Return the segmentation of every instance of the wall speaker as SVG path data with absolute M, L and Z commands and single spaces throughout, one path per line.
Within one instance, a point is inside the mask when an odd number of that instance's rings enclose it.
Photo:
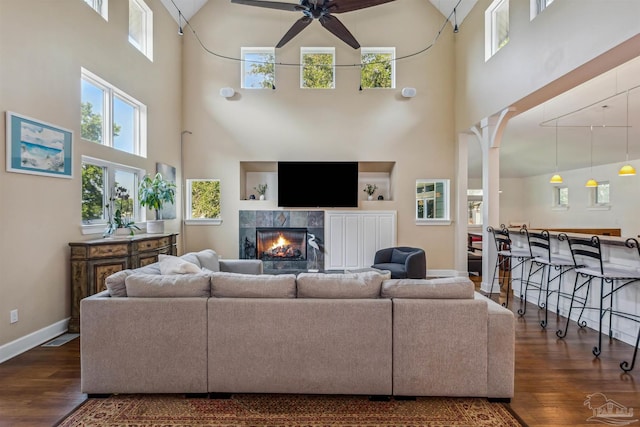
M 234 96 L 235 92 L 233 88 L 229 87 L 224 87 L 220 89 L 220 95 L 225 98 L 229 98 Z
M 411 87 L 406 87 L 402 89 L 401 93 L 403 97 L 407 98 L 411 98 L 416 96 L 416 89 Z

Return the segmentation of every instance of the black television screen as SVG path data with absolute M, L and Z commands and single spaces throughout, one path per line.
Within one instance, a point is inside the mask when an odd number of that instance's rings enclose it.
M 308 162 L 287 161 L 278 163 L 278 207 L 358 207 L 358 162 Z

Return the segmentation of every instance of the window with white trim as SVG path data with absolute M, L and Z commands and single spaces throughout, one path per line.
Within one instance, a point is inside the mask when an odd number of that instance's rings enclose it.
M 569 188 L 565 186 L 553 186 L 553 208 L 560 210 L 566 210 L 569 205 Z
M 482 207 L 483 203 L 483 189 L 468 189 L 467 192 L 468 218 L 468 225 L 482 225 L 483 223 Z
M 116 217 L 126 223 L 138 224 L 145 221 L 145 210 L 141 209 L 138 200 L 138 184 L 145 171 L 141 169 L 90 157 L 82 156 L 82 202 L 81 206 L 82 216 L 83 234 L 102 233 L 110 222 L 114 222 Z
M 509 42 L 509 0 L 494 0 L 485 12 L 485 61 L 490 58 Z
M 110 84 L 96 75 L 83 68 L 81 72 L 81 137 L 86 140 L 107 146 L 133 154 L 146 157 L 146 106 L 129 95 Z
M 450 223 L 449 200 L 449 179 L 417 179 L 415 188 L 416 194 L 416 224 L 441 223 Z
M 99 14 L 107 21 L 108 21 L 108 0 L 85 0 L 83 1 L 87 4 Z
M 335 47 L 325 48 L 315 47 L 317 48 L 301 47 L 301 88 L 328 89 L 335 89 Z
M 220 192 L 220 179 L 186 179 L 186 185 L 187 209 L 186 216 L 186 220 L 192 223 L 198 223 L 217 224 L 221 223 Z
M 363 89 L 376 88 L 395 88 L 395 48 L 391 47 L 387 48 L 363 48 L 361 50 L 361 86 Z
M 141 52 L 150 60 L 153 61 L 153 14 L 151 10 L 143 0 L 129 0 L 129 42 Z
M 599 181 L 596 187 L 589 188 L 589 208 L 603 208 L 608 209 L 610 206 L 610 183 L 607 181 Z
M 554 0 L 530 0 L 530 20 L 532 20 L 539 14 L 547 8 Z
M 251 89 L 273 89 L 275 84 L 275 48 L 271 47 L 241 47 L 241 87 Z

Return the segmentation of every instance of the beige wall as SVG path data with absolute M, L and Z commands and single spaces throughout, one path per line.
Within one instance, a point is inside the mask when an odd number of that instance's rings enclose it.
M 592 60 L 637 35 L 640 31 L 640 3 L 636 0 L 564 0 L 556 2 L 530 22 L 530 0 L 510 0 L 510 42 L 485 63 L 484 53 L 484 13 L 493 0 L 479 0 L 461 25 L 456 40 L 456 130 L 463 132 L 481 120 L 515 104 L 520 112 L 530 108 L 638 55 L 639 51 L 637 41 L 599 61 Z
M 128 43 L 128 2 L 124 0 L 109 1 L 109 22 L 105 21 L 81 0 L 0 0 L 0 109 L 3 115 L 8 110 L 73 130 L 73 180 L 5 172 L 5 149 L 0 152 L 0 312 L 0 346 L 65 319 L 70 316 L 69 267 L 69 242 L 90 238 L 81 234 L 81 184 L 80 159 L 82 154 L 143 168 L 154 172 L 156 160 L 179 167 L 179 138 L 181 127 L 181 41 L 177 33 L 177 26 L 159 0 L 146 0 L 154 14 L 154 62 L 150 61 Z M 80 137 L 80 67 L 85 67 L 146 104 L 148 108 L 148 158 L 141 158 L 83 141 Z M 13 309 L 19 309 L 19 323 L 9 325 L 9 311 Z M 5 135 L 5 117 L 0 120 L 0 134 Z M 178 230 L 178 221 L 171 221 L 169 228 Z
M 397 90 L 359 90 L 359 68 L 338 67 L 335 90 L 304 90 L 299 88 L 299 68 L 295 66 L 278 66 L 276 70 L 276 90 L 240 90 L 240 64 L 236 61 L 218 58 L 204 51 L 189 30 L 184 33 L 184 125 L 194 135 L 185 135 L 185 178 L 221 178 L 223 222 L 221 226 L 187 226 L 186 249 L 193 250 L 210 247 L 229 258 L 238 257 L 238 209 L 277 209 L 277 201 L 256 202 L 240 201 L 240 161 L 324 160 L 395 161 L 396 167 L 393 182 L 394 201 L 361 203 L 360 209 L 398 210 L 398 244 L 426 248 L 428 269 L 451 269 L 453 265 L 453 226 L 415 226 L 415 180 L 419 178 L 449 178 L 455 188 L 455 152 L 453 128 L 453 100 L 454 50 L 452 29 L 448 25 L 437 43 L 427 52 L 397 63 Z M 299 16 L 289 12 L 275 11 L 233 4 L 221 1 L 209 1 L 191 21 L 205 47 L 219 54 L 238 59 L 241 47 L 273 46 Z M 433 40 L 445 18 L 426 0 L 404 0 L 339 16 L 363 46 L 381 47 L 395 46 L 398 57 L 422 50 Z M 297 64 L 300 60 L 300 46 L 336 46 L 336 63 L 341 64 L 359 64 L 359 51 L 350 48 L 321 27 L 318 22 L 313 22 L 300 34 L 276 53 L 276 62 Z M 309 191 L 332 191 L 325 177 L 309 177 Z M 229 101 L 219 96 L 219 88 L 232 86 L 239 93 Z M 401 87 L 416 87 L 418 96 L 409 100 L 399 97 Z

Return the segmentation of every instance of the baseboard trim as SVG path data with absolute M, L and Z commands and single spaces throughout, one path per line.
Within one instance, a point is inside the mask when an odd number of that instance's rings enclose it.
M 50 340 L 68 331 L 69 317 L 60 321 L 8 343 L 4 345 L 0 346 L 0 364 L 16 356 Z
M 428 269 L 426 273 L 428 277 L 468 277 L 468 273 L 466 271 L 462 271 L 443 269 Z

